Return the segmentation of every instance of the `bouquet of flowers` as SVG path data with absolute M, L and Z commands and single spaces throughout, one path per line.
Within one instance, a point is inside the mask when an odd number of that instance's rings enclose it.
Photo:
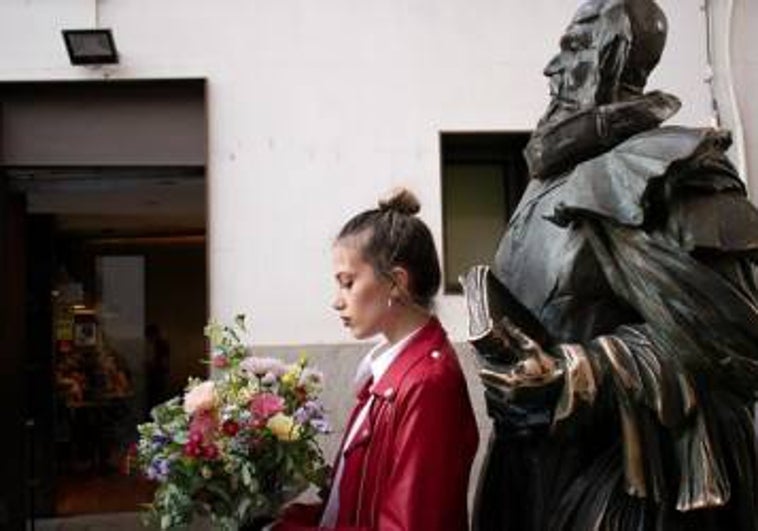
M 322 485 L 325 474 L 324 460 L 315 436 L 329 430 L 318 396 L 323 384 L 323 374 L 309 367 L 305 357 L 290 366 L 277 359 L 249 356 L 240 336 L 245 330 L 244 316 L 237 316 L 233 326 L 225 326 L 212 321 L 204 330 L 211 347 L 211 364 L 217 370 L 215 379 L 203 381 L 191 378 L 184 394 L 157 406 L 151 412 L 152 421 L 138 426 L 137 460 L 143 473 L 159 485 L 146 515 L 148 522 L 169 529 L 186 526 L 197 514 L 209 516 L 214 528 L 232 531 L 247 526 L 261 516 L 274 516 L 282 504 L 303 491 L 309 484 Z

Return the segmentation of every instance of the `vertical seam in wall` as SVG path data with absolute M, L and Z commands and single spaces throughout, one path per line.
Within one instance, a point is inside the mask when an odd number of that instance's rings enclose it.
M 732 37 L 734 22 L 734 0 L 727 0 L 723 11 L 723 16 L 719 17 L 717 12 L 716 3 L 711 0 L 704 0 L 703 9 L 706 20 L 706 29 L 709 76 L 709 82 L 713 104 L 713 109 L 718 128 L 724 125 L 721 118 L 720 107 L 726 111 L 727 122 L 731 126 L 735 163 L 740 177 L 749 185 L 748 171 L 745 153 L 745 144 L 744 131 L 740 113 L 739 102 L 737 98 L 732 68 Z M 716 90 L 715 77 L 723 81 L 721 90 Z M 716 31 L 715 25 L 719 25 L 724 31 Z M 722 98 L 724 105 L 720 105 Z

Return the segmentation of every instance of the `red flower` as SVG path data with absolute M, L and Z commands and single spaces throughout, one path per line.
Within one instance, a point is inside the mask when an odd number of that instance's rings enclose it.
M 189 442 L 184 446 L 183 451 L 185 456 L 195 458 L 199 457 L 203 454 L 203 450 L 201 444 L 197 443 Z
M 219 354 L 212 357 L 212 367 L 222 369 L 227 367 L 229 363 L 228 362 L 228 358 L 223 354 Z
M 230 437 L 233 437 L 239 432 L 240 428 L 239 424 L 235 421 L 230 419 L 225 421 L 222 425 L 222 430 L 224 434 Z
M 211 444 L 206 446 L 203 451 L 203 455 L 206 459 L 211 460 L 215 460 L 219 455 L 218 449 L 215 444 Z

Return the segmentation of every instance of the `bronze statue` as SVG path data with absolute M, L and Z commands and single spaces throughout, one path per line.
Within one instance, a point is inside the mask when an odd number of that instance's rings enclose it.
M 730 143 L 728 134 L 718 130 L 660 126 L 681 106 L 675 97 L 659 92 L 643 93 L 647 78 L 661 56 L 668 26 L 664 14 L 653 0 L 591 0 L 580 7 L 560 41 L 561 52 L 546 66 L 552 98 L 525 151 L 532 179 L 501 240 L 489 280 L 486 268 L 479 268 L 462 279 L 469 303 L 472 338 L 483 367 L 481 375 L 494 431 L 480 480 L 474 516 L 475 531 L 568 530 L 758 530 L 757 456 L 752 409 L 758 389 L 758 291 L 752 263 L 758 259 L 758 211 L 748 202 L 743 184 L 723 153 Z M 506 290 L 544 329 L 538 331 L 501 291 Z

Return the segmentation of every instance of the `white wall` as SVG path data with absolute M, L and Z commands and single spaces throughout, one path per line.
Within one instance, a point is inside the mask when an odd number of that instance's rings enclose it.
M 264 0 L 88 0 L 2 0 L 0 10 L 0 80 L 72 79 L 93 77 L 132 78 L 205 77 L 209 83 L 209 226 L 210 306 L 213 314 L 224 318 L 242 310 L 250 314 L 257 342 L 276 344 L 344 342 L 350 340 L 328 309 L 331 294 L 330 241 L 348 215 L 374 205 L 376 198 L 393 185 L 404 184 L 415 190 L 423 203 L 422 215 L 441 242 L 439 131 L 530 130 L 546 103 L 547 88 L 541 73 L 577 3 L 564 0 Z M 661 0 L 671 26 L 668 49 L 649 87 L 667 89 L 683 98 L 685 105 L 675 122 L 695 125 L 709 122 L 709 107 L 705 73 L 704 26 L 698 0 Z M 91 26 L 97 22 L 113 30 L 123 62 L 105 71 L 69 66 L 59 29 Z M 460 297 L 440 297 L 439 313 L 455 339 L 462 339 L 465 319 Z
M 758 141 L 758 101 L 755 96 L 758 91 L 758 57 L 755 52 L 758 46 L 758 3 L 753 0 L 735 0 L 731 23 L 732 27 L 729 56 L 732 62 L 732 77 L 735 82 L 738 117 L 743 133 L 742 141 L 745 157 L 745 166 L 750 194 L 754 203 L 758 197 L 758 151 L 755 146 Z

